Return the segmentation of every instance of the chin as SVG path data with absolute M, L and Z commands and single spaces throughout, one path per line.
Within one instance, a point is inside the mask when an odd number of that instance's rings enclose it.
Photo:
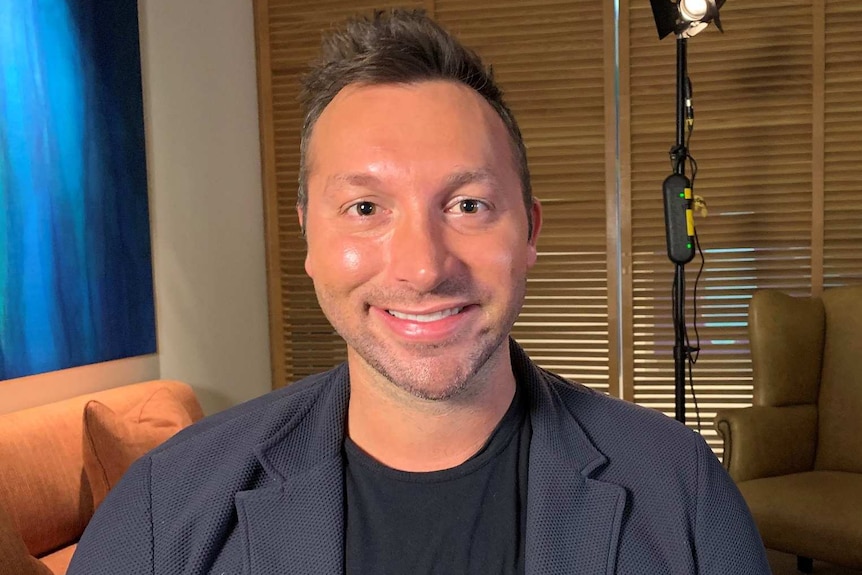
M 420 399 L 432 402 L 443 402 L 471 395 L 471 384 L 474 383 L 463 378 L 454 382 L 450 379 L 450 385 L 443 386 L 435 385 L 429 382 L 405 381 L 396 381 L 390 380 L 395 386 L 414 397 Z
M 485 381 L 489 380 L 494 367 L 497 363 L 494 358 L 506 340 L 505 336 L 499 341 L 490 343 L 453 358 L 456 352 L 417 359 L 395 359 L 397 354 L 362 353 L 364 350 L 357 350 L 370 367 L 397 388 L 414 397 L 429 401 L 442 401 L 470 397 L 477 393 Z

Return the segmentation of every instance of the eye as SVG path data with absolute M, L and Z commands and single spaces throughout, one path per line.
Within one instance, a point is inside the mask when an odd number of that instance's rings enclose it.
M 479 205 L 477 201 L 472 199 L 467 199 L 460 202 L 459 206 L 462 212 L 467 213 L 474 213 L 478 211 Z
M 377 206 L 372 202 L 366 201 L 362 201 L 352 205 L 349 209 L 353 210 L 357 215 L 362 216 L 370 216 L 374 214 L 377 210 Z
M 459 201 L 457 205 L 457 210 L 464 214 L 473 214 L 477 213 L 486 208 L 485 204 L 479 200 L 475 199 L 467 198 Z

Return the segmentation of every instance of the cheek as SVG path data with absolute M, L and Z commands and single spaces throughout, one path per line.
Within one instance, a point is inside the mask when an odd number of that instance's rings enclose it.
M 517 252 L 512 243 L 500 242 L 489 243 L 477 242 L 470 246 L 470 253 L 463 256 L 462 260 L 470 263 L 471 272 L 477 279 L 481 277 L 483 282 L 491 284 L 496 288 L 502 288 L 510 285 L 511 281 L 524 275 L 527 263 L 525 259 L 523 250 Z
M 536 250 L 534 246 L 525 241 L 523 236 L 512 232 L 489 242 L 478 250 L 491 265 L 509 270 L 514 274 L 522 274 L 533 266 L 536 260 Z
M 512 251 L 508 250 L 500 250 L 488 253 L 488 261 L 489 267 L 498 270 L 498 273 L 504 270 L 509 270 L 516 271 L 517 261 Z
M 315 280 L 334 289 L 351 289 L 358 284 L 362 283 L 375 274 L 379 250 L 365 245 L 361 242 L 341 242 L 323 242 L 310 246 L 306 260 L 306 271 Z
M 341 253 L 341 262 L 340 260 L 341 269 L 346 273 L 353 275 L 360 273 L 362 269 L 364 260 L 362 252 L 354 246 L 350 246 L 343 249 Z

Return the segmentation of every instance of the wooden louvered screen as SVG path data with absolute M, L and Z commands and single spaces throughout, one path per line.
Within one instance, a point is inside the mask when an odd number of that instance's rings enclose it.
M 675 141 L 675 39 L 658 40 L 648 0 L 619 0 L 619 65 L 614 61 L 614 3 L 583 0 L 425 0 L 418 3 L 491 62 L 526 138 L 536 194 L 545 206 L 545 227 L 539 243 L 540 261 L 531 275 L 527 303 L 514 332 L 538 363 L 573 379 L 673 415 L 673 334 L 670 307 L 673 267 L 665 254 L 661 183 L 672 171 L 667 153 Z M 825 287 L 862 281 L 862 187 L 856 174 L 862 148 L 862 9 L 855 0 L 731 0 L 721 10 L 726 34 L 711 28 L 689 41 L 689 72 L 694 86 L 695 127 L 689 147 L 699 166 L 694 192 L 707 200 L 709 215 L 696 220 L 707 263 L 696 293 L 701 352 L 694 374 L 704 435 L 719 453 L 721 449 L 710 422 L 717 408 L 751 403 L 751 370 L 747 347 L 747 303 L 755 288 L 776 287 L 794 294 L 819 293 Z M 302 263 L 305 252 L 294 210 L 300 119 L 296 99 L 298 75 L 316 51 L 321 31 L 350 14 L 395 5 L 384 2 L 257 0 L 262 142 L 265 180 L 274 380 L 278 386 L 326 368 L 343 358 L 343 344 L 319 311 Z M 694 344 L 691 305 L 698 258 L 687 266 L 689 333 Z M 693 404 L 688 402 L 688 424 L 696 426 Z M 619 114 L 614 96 L 618 80 Z
M 274 387 L 282 387 L 308 375 L 327 370 L 347 357 L 344 342 L 334 331 L 318 306 L 313 285 L 304 270 L 305 247 L 295 209 L 299 160 L 299 149 L 302 118 L 298 102 L 300 77 L 318 53 L 322 33 L 334 24 L 356 13 L 367 13 L 374 9 L 408 5 L 404 2 L 359 2 L 351 0 L 255 0 L 259 95 L 265 210 L 271 351 Z M 422 1 L 412 3 L 421 8 Z
M 826 0 L 825 29 L 825 79 L 824 178 L 825 184 L 824 215 L 824 253 L 823 262 L 825 287 L 862 282 L 862 157 L 862 4 L 854 0 Z
M 613 63 L 613 43 L 604 41 L 607 34 L 612 41 L 613 28 L 605 25 L 605 18 L 613 19 L 604 3 L 587 0 L 560 2 L 516 0 L 435 0 L 433 16 L 490 63 L 520 126 L 527 146 L 534 193 L 544 206 L 544 227 L 539 239 L 539 262 L 529 275 L 527 300 L 513 334 L 538 364 L 559 374 L 607 392 L 617 393 L 617 385 L 612 390 L 608 383 L 617 379 L 611 374 L 608 311 L 617 298 L 608 298 L 606 141 L 605 100 L 605 45 L 609 51 L 608 58 Z
M 702 350 L 693 374 L 704 434 L 718 453 L 721 444 L 710 424 L 717 408 L 751 404 L 751 372 L 747 335 L 747 303 L 755 289 L 771 287 L 798 295 L 820 292 L 824 285 L 848 283 L 860 277 L 860 188 L 853 176 L 860 147 L 860 73 L 859 8 L 852 2 L 831 2 L 825 26 L 823 3 L 804 0 L 728 2 L 722 12 L 725 35 L 710 29 L 688 42 L 689 74 L 692 78 L 696 119 L 690 147 L 699 167 L 694 190 L 708 201 L 708 218 L 697 218 L 698 233 L 707 258 L 697 294 L 698 325 Z M 675 141 L 675 39 L 658 42 L 648 1 L 627 1 L 621 48 L 629 56 L 620 76 L 631 97 L 623 100 L 622 112 L 631 118 L 621 144 L 630 176 L 630 209 L 631 257 L 632 284 L 622 303 L 631 305 L 631 318 L 623 324 L 625 348 L 624 373 L 633 401 L 673 414 L 673 330 L 669 321 L 673 266 L 666 257 L 660 184 L 671 171 L 667 153 Z M 687 266 L 689 326 L 698 260 Z M 687 424 L 697 426 L 694 406 L 688 401 Z M 763 14 L 773 14 L 775 19 L 766 25 Z M 826 51 L 824 104 L 824 43 Z M 688 330 L 694 344 L 694 329 Z
M 418 3 L 492 63 L 497 77 L 516 116 L 526 139 L 535 193 L 545 205 L 544 230 L 539 242 L 540 262 L 531 274 L 526 306 L 514 333 L 539 364 L 607 392 L 616 375 L 609 375 L 616 359 L 609 352 L 614 336 L 608 330 L 608 271 L 606 221 L 607 171 L 606 118 L 606 79 L 613 76 L 612 7 L 588 0 L 556 3 L 518 0 L 477 2 L 437 0 Z M 312 284 L 302 269 L 305 247 L 297 225 L 294 206 L 298 161 L 300 114 L 296 101 L 299 74 L 316 53 L 322 31 L 349 15 L 406 3 L 359 3 L 343 0 L 324 2 L 261 0 L 256 3 L 261 94 L 261 121 L 264 156 L 266 180 L 268 256 L 272 325 L 274 380 L 280 386 L 329 367 L 344 358 L 344 345 L 317 307 Z
M 694 372 L 703 433 L 716 450 L 720 442 L 711 424 L 716 408 L 746 405 L 751 403 L 751 373 L 746 325 L 747 303 L 755 287 L 777 287 L 797 294 L 811 291 L 812 119 L 812 10 L 807 0 L 784 2 L 780 26 L 764 26 L 760 15 L 773 0 L 751 0 L 730 5 L 722 12 L 725 35 L 711 28 L 688 42 L 689 72 L 693 85 L 695 122 L 690 149 L 699 167 L 693 192 L 706 198 L 709 217 L 696 220 L 698 233 L 707 263 L 698 287 L 698 326 L 702 351 Z M 675 142 L 675 38 L 658 41 L 649 2 L 630 1 L 630 104 L 631 210 L 633 301 L 633 401 L 674 415 L 673 328 L 671 322 L 671 294 L 674 266 L 667 258 L 661 194 L 662 180 L 672 172 L 667 152 Z M 687 266 L 688 302 L 692 301 L 698 259 Z M 696 426 L 696 410 L 688 403 L 687 424 Z M 695 331 L 689 327 L 690 340 L 695 343 Z

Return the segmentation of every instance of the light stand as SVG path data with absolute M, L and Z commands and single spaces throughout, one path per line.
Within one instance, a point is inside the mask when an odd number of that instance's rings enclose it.
M 680 35 L 677 39 L 676 145 L 670 151 L 674 173 L 666 179 L 663 185 L 667 250 L 669 258 L 675 265 L 672 312 L 674 331 L 674 379 L 675 419 L 685 424 L 685 399 L 686 365 L 690 351 L 686 339 L 685 308 L 685 265 L 694 258 L 694 233 L 692 213 L 692 199 L 691 184 L 685 173 L 685 161 L 688 155 L 685 138 L 686 106 L 688 81 L 687 70 L 687 39 Z
M 701 31 L 712 21 L 721 30 L 718 10 L 725 0 L 650 0 L 660 40 L 672 32 L 677 35 L 676 106 L 676 143 L 670 152 L 673 172 L 663 183 L 664 208 L 667 248 L 668 257 L 675 265 L 672 299 L 672 319 L 674 327 L 674 392 L 676 420 L 685 424 L 685 399 L 686 365 L 693 349 L 688 346 L 685 319 L 685 265 L 693 259 L 695 252 L 692 185 L 685 173 L 685 163 L 689 155 L 686 140 L 686 122 L 693 120 L 690 84 L 687 73 L 687 39 Z

